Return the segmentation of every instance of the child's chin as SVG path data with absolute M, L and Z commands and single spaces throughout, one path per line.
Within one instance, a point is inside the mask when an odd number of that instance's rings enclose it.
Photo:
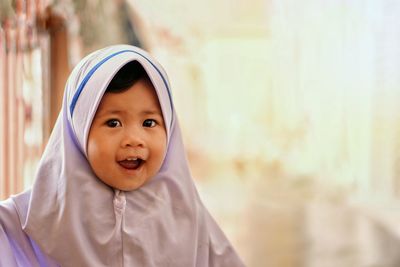
M 143 186 L 146 182 L 142 182 L 140 183 L 135 184 L 119 185 L 114 185 L 113 188 L 116 189 L 123 191 L 129 192 L 130 191 L 134 191 L 138 189 Z

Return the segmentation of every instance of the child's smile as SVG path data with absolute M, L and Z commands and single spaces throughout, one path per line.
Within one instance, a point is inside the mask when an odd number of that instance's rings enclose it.
M 130 170 L 136 170 L 142 165 L 143 161 L 142 159 L 138 158 L 127 158 L 127 159 L 119 161 L 117 162 L 124 168 Z
M 166 132 L 162 113 L 155 90 L 151 83 L 148 79 L 141 79 L 125 91 L 117 93 L 105 92 L 92 123 L 88 139 L 88 160 L 94 172 L 98 178 L 108 185 L 114 188 L 127 191 L 134 190 L 140 187 L 158 172 L 162 164 L 166 151 Z

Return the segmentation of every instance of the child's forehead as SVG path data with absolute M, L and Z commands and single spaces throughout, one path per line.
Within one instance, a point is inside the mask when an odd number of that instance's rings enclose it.
M 145 115 L 158 114 L 162 116 L 162 113 L 158 97 L 155 89 L 150 82 L 146 82 L 141 80 L 129 88 L 120 92 L 105 92 L 101 100 L 98 108 L 97 113 L 118 114 L 124 114 L 134 112 L 139 112 Z

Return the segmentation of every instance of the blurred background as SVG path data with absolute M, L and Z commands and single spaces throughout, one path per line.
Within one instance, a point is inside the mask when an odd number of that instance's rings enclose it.
M 175 101 L 194 178 L 203 200 L 247 265 L 251 267 L 275 266 L 346 267 L 360 266 L 381 267 L 400 266 L 400 164 L 400 2 L 393 0 L 304 0 L 208 0 L 198 1 L 152 0 L 0 0 L 0 200 L 29 187 L 32 183 L 36 167 L 59 110 L 65 82 L 73 66 L 87 53 L 110 44 L 127 43 L 142 47 L 158 58 L 169 74 Z

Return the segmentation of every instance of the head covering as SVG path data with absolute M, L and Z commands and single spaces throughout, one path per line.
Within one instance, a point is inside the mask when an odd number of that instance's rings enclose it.
M 99 50 L 85 57 L 73 70 L 66 84 L 62 108 L 39 165 L 34 184 L 28 195 L 14 197 L 23 230 L 37 243 L 41 250 L 63 266 L 233 266 L 244 266 L 229 242 L 201 202 L 190 173 L 182 141 L 181 132 L 173 105 L 169 83 L 165 71 L 148 53 L 136 47 L 125 45 L 116 45 Z M 89 130 L 97 108 L 108 85 L 119 69 L 129 62 L 136 60 L 143 66 L 156 90 L 166 126 L 167 136 L 167 152 L 163 163 L 158 173 L 142 187 L 133 191 L 126 192 L 113 189 L 100 181 L 93 172 L 87 160 L 87 145 Z

